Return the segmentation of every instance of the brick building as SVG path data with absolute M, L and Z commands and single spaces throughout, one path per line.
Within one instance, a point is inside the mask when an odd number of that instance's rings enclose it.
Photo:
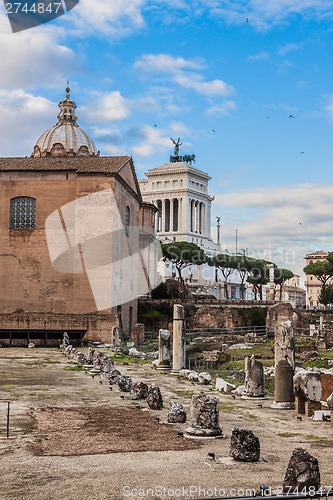
M 58 123 L 43 133 L 36 143 L 30 158 L 0 158 L 0 237 L 1 241 L 0 260 L 0 341 L 2 345 L 26 345 L 29 340 L 39 345 L 56 345 L 65 330 L 73 340 L 101 340 L 110 343 L 113 326 L 120 326 L 124 335 L 128 335 L 136 321 L 137 295 L 145 292 L 156 273 L 151 252 L 155 251 L 154 224 L 156 208 L 142 199 L 132 159 L 126 156 L 100 157 L 92 140 L 76 123 L 75 103 L 71 100 L 68 87 L 65 99 L 59 103 Z

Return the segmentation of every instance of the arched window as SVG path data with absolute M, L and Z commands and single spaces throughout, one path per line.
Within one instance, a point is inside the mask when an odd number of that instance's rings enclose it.
M 129 236 L 130 218 L 130 209 L 127 205 L 125 213 L 125 232 L 126 236 Z
M 10 229 L 34 229 L 36 222 L 36 199 L 31 197 L 25 197 L 15 197 L 10 200 Z

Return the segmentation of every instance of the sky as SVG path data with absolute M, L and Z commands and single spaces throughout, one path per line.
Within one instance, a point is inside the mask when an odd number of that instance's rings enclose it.
M 174 149 L 170 138 L 181 138 L 180 154 L 196 154 L 196 167 L 211 175 L 210 194 L 215 197 L 212 206 L 212 236 L 216 235 L 216 216 L 221 217 L 222 248 L 233 252 L 236 247 L 252 256 L 266 258 L 301 275 L 306 253 L 318 250 L 333 251 L 333 167 L 333 8 L 331 0 L 80 0 L 79 4 L 65 15 L 41 26 L 13 34 L 2 3 L 0 9 L 0 39 L 1 61 L 0 84 L 0 156 L 30 156 L 34 145 L 42 132 L 56 123 L 59 101 L 64 98 L 66 82 L 70 81 L 71 97 L 77 104 L 78 124 L 91 135 L 102 155 L 133 155 L 138 178 L 143 178 L 146 171 L 168 162 Z

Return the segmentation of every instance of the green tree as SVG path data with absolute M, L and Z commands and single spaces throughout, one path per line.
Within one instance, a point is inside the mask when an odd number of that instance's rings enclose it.
M 329 281 L 333 276 L 333 252 L 329 252 L 325 260 L 320 261 L 309 264 L 305 266 L 303 270 L 306 275 L 313 275 L 321 282 L 322 286 L 321 292 L 321 296 L 324 301 L 326 300 L 326 288 Z
M 181 281 L 183 281 L 182 274 L 182 270 L 191 265 L 201 265 L 206 262 L 207 262 L 207 258 L 204 252 L 205 251 L 196 245 L 196 244 L 188 242 L 172 242 L 174 243 L 162 244 L 162 251 L 163 259 L 173 264 L 177 270 L 179 279 Z
M 238 268 L 237 266 L 238 264 L 237 257 L 227 254 L 220 254 L 213 257 L 208 260 L 209 265 L 216 268 L 220 270 L 224 278 L 224 282 L 225 298 L 227 299 L 229 298 L 228 285 L 228 279 L 230 275 L 234 272 L 234 270 Z
M 256 301 L 259 294 L 259 299 L 262 300 L 263 298 L 263 286 L 269 282 L 269 268 L 270 262 L 263 259 L 253 259 L 249 265 L 247 281 L 248 283 L 252 284 L 255 297 Z M 273 264 L 275 267 L 277 265 Z
M 282 298 L 282 292 L 285 281 L 293 277 L 294 273 L 291 271 L 287 269 L 283 268 L 275 268 L 274 271 L 274 283 L 280 285 L 279 295 L 279 299 L 281 302 Z
M 325 307 L 330 304 L 333 304 L 333 287 L 332 285 L 328 285 L 323 288 L 324 287 L 322 287 L 320 295 L 318 297 L 319 302 L 325 306 Z
M 238 272 L 241 280 L 240 293 L 241 291 L 241 299 L 244 300 L 245 298 L 245 282 L 248 275 L 252 268 L 255 264 L 255 259 L 251 257 L 249 257 L 245 255 L 239 255 L 234 257 L 234 265 L 235 265 L 234 269 L 237 269 Z

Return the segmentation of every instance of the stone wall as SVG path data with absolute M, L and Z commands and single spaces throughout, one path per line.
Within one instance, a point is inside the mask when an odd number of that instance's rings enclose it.
M 24 320 L 25 328 L 30 329 L 33 323 L 36 330 L 44 330 L 43 320 L 40 324 L 38 318 L 51 318 L 50 322 L 57 330 L 61 322 L 61 329 L 70 329 L 70 318 L 77 316 L 79 325 L 87 323 L 86 339 L 107 341 L 112 327 L 121 323 L 123 333 L 128 336 L 137 319 L 137 299 L 133 300 L 121 306 L 117 317 L 117 308 L 108 311 L 96 312 L 97 308 L 88 277 L 85 271 L 71 272 L 59 272 L 51 265 L 45 230 L 45 222 L 48 216 L 73 200 L 107 189 L 113 189 L 125 224 L 125 207 L 130 206 L 131 225 L 139 227 L 140 222 L 139 218 L 140 198 L 121 180 L 113 176 L 90 172 L 89 175 L 82 175 L 70 169 L 70 163 L 68 171 L 0 171 L 0 197 L 3 208 L 0 212 L 0 238 L 1 242 L 0 257 L 0 306 L 1 320 L 0 329 L 17 328 L 14 312 L 22 310 L 30 316 L 30 323 Z M 18 195 L 36 198 L 36 226 L 32 229 L 10 229 L 10 200 Z M 116 240 L 115 234 L 110 259 L 116 261 L 123 250 Z M 129 242 L 133 254 L 139 249 L 138 237 Z M 71 260 L 68 265 L 76 266 Z M 98 326 L 92 326 L 97 320 Z M 106 324 L 103 318 L 108 317 Z
M 78 334 L 82 332 L 82 337 L 84 342 L 93 341 L 97 340 L 102 342 L 111 343 L 112 337 L 112 326 L 116 326 L 118 319 L 116 315 L 112 314 L 93 313 L 89 314 L 71 314 L 49 313 L 25 313 L 0 314 L 0 343 L 4 346 L 8 346 L 10 334 L 15 336 L 15 333 L 24 338 L 15 340 L 15 345 L 20 346 L 27 346 L 25 332 L 29 332 L 30 341 L 39 339 L 38 344 L 42 346 L 44 343 L 45 335 L 50 332 L 49 345 L 60 345 L 57 340 L 51 341 L 51 338 L 57 338 L 56 332 L 60 333 L 58 338 L 61 339 L 64 331 L 72 332 Z M 81 335 L 74 335 L 79 338 Z M 34 340 L 34 332 L 36 333 Z

